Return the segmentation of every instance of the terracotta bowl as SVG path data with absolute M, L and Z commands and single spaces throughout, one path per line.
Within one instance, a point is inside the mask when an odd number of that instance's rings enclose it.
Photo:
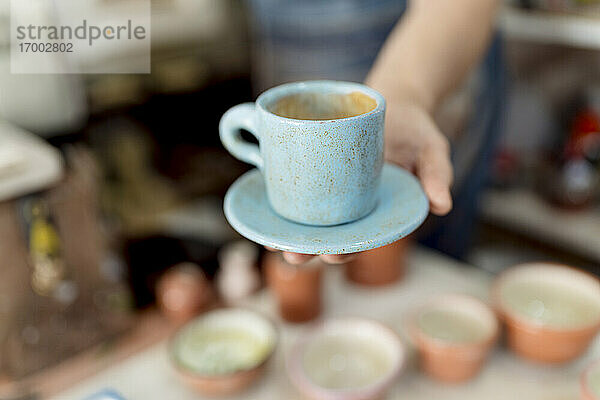
M 360 318 L 340 318 L 326 321 L 318 325 L 297 343 L 287 361 L 288 373 L 295 386 L 308 398 L 323 400 L 366 400 L 382 398 L 401 372 L 405 359 L 405 349 L 399 338 L 392 330 L 377 322 Z
M 264 370 L 266 362 L 270 359 L 276 347 L 277 333 L 271 321 L 257 313 L 249 310 L 237 308 L 226 308 L 209 312 L 185 325 L 172 339 L 170 349 L 172 362 L 181 379 L 192 388 L 202 394 L 213 396 L 230 395 L 239 392 L 257 380 Z M 230 366 L 224 366 L 223 359 L 230 359 Z
M 582 374 L 580 382 L 581 396 L 581 400 L 600 400 L 600 360 L 597 360 L 587 367 Z
M 443 382 L 456 383 L 467 381 L 478 373 L 483 365 L 489 352 L 497 340 L 499 329 L 499 324 L 492 309 L 479 300 L 466 295 L 446 295 L 435 299 L 415 312 L 409 323 L 409 331 L 412 339 L 419 351 L 421 369 L 432 378 Z
M 600 328 L 600 281 L 590 274 L 567 266 L 542 262 L 524 264 L 513 267 L 501 273 L 493 285 L 492 294 L 493 300 L 498 313 L 506 325 L 508 346 L 517 354 L 532 361 L 551 364 L 570 361 L 584 353 Z M 585 310 L 577 311 L 574 301 L 585 304 Z M 557 293 L 575 300 L 570 300 L 560 297 L 556 300 Z M 556 312 L 556 304 L 560 304 L 561 309 Z M 575 321 L 564 318 L 573 318 L 579 315 Z M 521 294 L 515 291 L 520 287 Z

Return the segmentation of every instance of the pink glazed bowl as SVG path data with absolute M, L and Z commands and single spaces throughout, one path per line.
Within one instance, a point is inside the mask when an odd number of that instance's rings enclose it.
M 325 321 L 314 328 L 295 345 L 287 363 L 288 373 L 294 385 L 308 398 L 323 400 L 373 400 L 382 398 L 399 375 L 405 362 L 405 348 L 397 335 L 389 328 L 375 321 L 359 318 L 342 318 Z

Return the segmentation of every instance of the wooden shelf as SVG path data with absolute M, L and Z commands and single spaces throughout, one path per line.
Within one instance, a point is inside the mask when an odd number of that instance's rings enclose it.
M 596 18 L 592 17 L 536 11 L 524 10 L 506 5 L 500 14 L 499 21 L 500 29 L 508 39 L 527 41 L 545 44 L 555 44 L 596 50 L 600 49 L 600 17 Z
M 521 189 L 508 191 L 492 190 L 484 194 L 481 205 L 482 216 L 486 221 L 527 236 L 554 247 L 600 262 L 600 209 L 596 207 L 588 210 L 576 211 L 561 210 L 549 204 L 530 190 Z

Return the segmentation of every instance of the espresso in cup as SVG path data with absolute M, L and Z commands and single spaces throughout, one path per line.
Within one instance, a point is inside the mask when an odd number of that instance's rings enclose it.
M 329 120 L 352 117 L 367 113 L 375 108 L 377 104 L 373 98 L 360 92 L 352 92 L 348 94 L 327 93 L 313 92 L 307 92 L 298 94 L 287 96 L 277 101 L 269 107 L 269 111 L 279 116 L 287 118 L 305 120 Z
M 383 160 L 383 134 L 385 101 L 379 93 L 361 84 L 335 81 L 309 81 L 282 85 L 271 89 L 260 95 L 255 103 L 248 103 L 235 106 L 224 115 L 220 124 L 220 136 L 225 147 L 236 157 L 257 166 L 263 174 L 268 198 L 273 210 L 282 217 L 303 224 L 326 226 L 352 222 L 369 214 L 376 206 Z M 246 129 L 258 138 L 259 146 L 244 141 L 240 135 L 240 129 Z

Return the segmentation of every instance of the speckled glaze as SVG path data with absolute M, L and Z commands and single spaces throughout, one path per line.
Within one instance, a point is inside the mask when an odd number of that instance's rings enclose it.
M 227 220 L 235 230 L 245 237 L 260 244 L 281 250 L 307 254 L 344 254 L 363 251 L 384 246 L 408 235 L 421 225 L 428 213 L 428 201 L 417 179 L 410 173 L 394 165 L 385 164 L 382 171 L 381 184 L 378 193 L 379 202 L 375 210 L 365 217 L 354 222 L 332 227 L 303 225 L 291 222 L 275 213 L 269 205 L 266 195 L 264 180 L 260 171 L 255 169 L 241 176 L 229 189 L 225 197 L 224 209 Z
M 255 165 L 262 171 L 269 201 L 276 213 L 292 221 L 310 225 L 327 226 L 355 221 L 370 213 L 377 204 L 383 158 L 383 131 L 385 107 L 385 100 L 379 93 L 361 84 L 335 81 L 309 81 L 282 85 L 271 89 L 260 95 L 255 103 L 246 103 L 233 107 L 223 117 L 220 124 L 220 133 L 223 144 L 235 157 Z M 375 100 L 375 108 L 365 113 L 350 117 L 326 120 L 305 120 L 282 117 L 269 111 L 269 107 L 282 98 L 304 92 L 347 94 L 358 92 L 366 95 Z M 239 133 L 240 128 L 251 131 L 257 138 L 261 147 L 243 141 Z

